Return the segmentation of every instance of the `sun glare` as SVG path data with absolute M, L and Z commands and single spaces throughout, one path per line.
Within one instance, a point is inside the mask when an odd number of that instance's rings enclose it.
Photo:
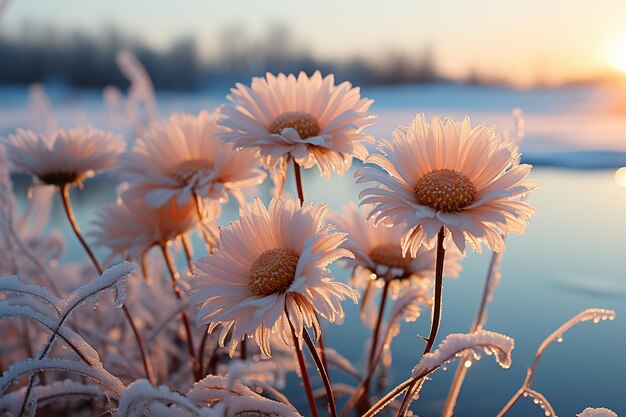
M 623 73 L 626 73 L 626 35 L 620 38 L 616 43 L 613 51 L 611 59 L 612 61 L 612 65 L 617 69 Z
M 618 185 L 626 187 L 626 167 L 621 167 L 616 171 L 615 176 L 615 180 Z

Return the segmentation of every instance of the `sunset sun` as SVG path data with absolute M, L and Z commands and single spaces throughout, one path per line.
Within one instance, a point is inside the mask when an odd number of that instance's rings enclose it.
M 626 74 L 626 35 L 620 38 L 616 43 L 611 57 L 611 62 L 612 66 L 621 72 Z

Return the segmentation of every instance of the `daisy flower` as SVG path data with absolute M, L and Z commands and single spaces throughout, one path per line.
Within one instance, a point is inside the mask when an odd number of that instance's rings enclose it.
M 258 198 L 240 209 L 240 219 L 231 223 L 228 228 L 222 229 L 218 248 L 215 253 L 198 260 L 191 287 L 196 291 L 192 301 L 200 305 L 196 322 L 200 324 L 211 324 L 208 331 L 213 331 L 218 324 L 222 324 L 220 339 L 222 346 L 226 336 L 232 328 L 230 351 L 232 357 L 239 341 L 247 335 L 254 338 L 264 355 L 270 356 L 270 335 L 275 332 L 286 345 L 293 346 L 289 321 L 290 319 L 301 344 L 304 326 L 314 328 L 319 335 L 318 314 L 332 322 L 344 316 L 340 302 L 347 297 L 357 301 L 358 293 L 347 285 L 335 281 L 327 266 L 339 258 L 353 256 L 348 250 L 339 247 L 345 239 L 345 234 L 337 232 L 333 226 L 322 223 L 328 208 L 307 203 L 301 207 L 299 201 L 291 199 L 273 199 L 267 209 Z
M 151 129 L 137 139 L 131 151 L 120 158 L 120 175 L 132 184 L 134 191 L 144 195 L 149 207 L 160 207 L 174 196 L 179 204 L 186 204 L 194 194 L 202 198 L 216 200 L 223 202 L 227 201 L 227 191 L 232 193 L 241 205 L 246 202 L 242 190 L 255 186 L 263 181 L 265 174 L 260 168 L 261 162 L 257 152 L 253 150 L 235 150 L 232 144 L 222 143 L 217 135 L 219 114 L 203 111 L 198 115 L 174 114 L 166 122 Z
M 29 130 L 17 129 L 16 133 L 9 136 L 4 142 L 6 147 L 8 159 L 14 168 L 34 176 L 42 183 L 50 185 L 63 186 L 81 184 L 83 180 L 92 176 L 97 172 L 106 170 L 116 164 L 119 155 L 125 150 L 125 142 L 119 135 L 93 128 L 75 128 L 68 130 L 56 130 L 51 136 Z
M 536 183 L 524 179 L 531 169 L 529 164 L 515 164 L 519 155 L 515 146 L 502 141 L 493 127 L 479 126 L 471 129 L 469 117 L 458 123 L 449 119 L 442 121 L 435 116 L 429 125 L 422 114 L 418 114 L 410 127 L 398 127 L 393 133 L 394 141 L 381 140 L 378 149 L 384 155 L 372 155 L 365 161 L 383 168 L 384 172 L 374 167 L 365 167 L 356 172 L 357 183 L 374 183 L 360 193 L 361 203 L 374 205 L 368 216 L 387 225 L 396 225 L 402 229 L 402 251 L 416 257 L 419 246 L 433 247 L 441 227 L 447 230 L 446 239 L 452 241 L 464 253 L 466 242 L 474 249 L 481 252 L 481 242 L 496 252 L 504 251 L 503 235 L 509 233 L 523 233 L 534 208 L 518 199 L 536 187 Z
M 409 285 L 413 282 L 422 280 L 431 281 L 435 273 L 436 249 L 423 247 L 419 248 L 415 258 L 403 256 L 401 247 L 402 229 L 398 227 L 375 226 L 373 219 L 366 219 L 366 214 L 352 203 L 348 203 L 343 214 L 332 213 L 329 217 L 331 222 L 342 232 L 347 233 L 348 237 L 342 246 L 354 254 L 354 258 L 345 259 L 344 263 L 350 268 L 354 269 L 352 284 L 356 287 L 364 288 L 369 281 L 378 279 L 391 281 L 390 291 L 393 299 L 397 297 L 405 285 Z M 446 256 L 444 275 L 448 277 L 457 278 L 462 268 L 459 262 L 463 257 L 461 253 L 455 250 L 448 250 Z
M 342 246 L 355 254 L 354 258 L 342 260 L 345 266 L 352 269 L 351 285 L 362 291 L 361 302 L 361 316 L 364 321 L 373 327 L 378 316 L 378 306 L 375 301 L 376 295 L 387 282 L 390 299 L 397 300 L 411 292 L 413 300 L 419 293 L 424 300 L 430 300 L 432 296 L 436 261 L 436 249 L 420 247 L 415 258 L 403 256 L 401 245 L 402 229 L 397 227 L 375 226 L 373 219 L 367 219 L 363 210 L 359 210 L 353 203 L 349 203 L 342 214 L 331 213 L 329 217 L 332 224 L 336 225 L 339 231 L 347 233 L 348 237 Z M 458 278 L 462 268 L 460 262 L 463 256 L 456 249 L 446 251 L 443 275 L 450 278 Z M 419 309 L 411 310 L 419 315 Z
M 303 71 L 297 76 L 280 74 L 276 76 L 268 73 L 265 78 L 253 77 L 250 88 L 238 83 L 228 98 L 236 107 L 225 107 L 221 110 L 225 117 L 218 122 L 229 129 L 222 136 L 225 140 L 233 142 L 236 147 L 259 149 L 267 168 L 283 167 L 290 156 L 305 169 L 317 165 L 323 175 L 329 179 L 332 170 L 342 175 L 351 165 L 353 157 L 364 159 L 368 154 L 364 144 L 373 142 L 373 137 L 362 132 L 363 128 L 371 124 L 374 117 L 366 112 L 374 101 L 360 97 L 360 90 L 347 82 L 335 86 L 333 74 L 323 77 L 318 70 L 309 78 Z
M 149 208 L 143 200 L 125 192 L 116 203 L 107 205 L 98 212 L 97 217 L 93 222 L 96 227 L 90 234 L 96 246 L 103 246 L 109 248 L 112 253 L 121 255 L 128 254 L 134 259 L 138 259 L 153 246 L 173 240 L 178 236 L 192 231 L 198 222 L 196 208 L 193 200 L 179 206 L 176 201 L 171 200 L 158 208 Z M 217 226 L 213 225 L 214 231 Z

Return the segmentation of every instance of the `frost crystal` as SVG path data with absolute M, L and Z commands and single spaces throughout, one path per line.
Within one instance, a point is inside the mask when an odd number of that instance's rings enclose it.
M 178 393 L 171 391 L 167 386 L 153 387 L 147 380 L 143 379 L 134 382 L 125 390 L 120 398 L 119 406 L 118 410 L 114 413 L 114 417 L 132 417 L 153 416 L 153 408 L 159 409 L 161 416 L 180 417 L 184 416 L 205 417 L 217 417 L 219 413 L 207 408 L 202 409 L 193 404 L 189 399 Z M 159 407 L 159 405 L 166 405 L 169 407 Z
M 581 413 L 576 416 L 580 417 L 619 417 L 616 413 L 609 409 L 605 408 L 586 408 L 586 409 L 581 412 Z
M 454 359 L 464 356 L 467 353 L 472 353 L 475 359 L 480 359 L 480 351 L 484 351 L 487 355 L 493 354 L 498 364 L 504 368 L 509 368 L 511 364 L 511 352 L 514 347 L 514 340 L 511 338 L 498 333 L 483 330 L 470 334 L 449 334 L 434 352 L 426 354 L 413 369 L 413 376 L 416 378 L 425 376 L 437 368 L 445 365 Z
M 123 391 L 124 387 L 123 383 L 117 378 L 109 373 L 102 366 L 88 366 L 81 362 L 64 359 L 41 359 L 39 360 L 31 359 L 26 360 L 12 365 L 0 376 L 0 393 L 4 392 L 10 384 L 23 375 L 31 376 L 44 371 L 61 371 L 75 373 L 89 378 L 101 384 L 117 396 Z
M 524 396 L 530 396 L 533 400 L 533 402 L 539 406 L 543 410 L 546 417 L 557 417 L 555 412 L 553 408 L 547 399 L 540 393 L 529 388 L 524 391 Z

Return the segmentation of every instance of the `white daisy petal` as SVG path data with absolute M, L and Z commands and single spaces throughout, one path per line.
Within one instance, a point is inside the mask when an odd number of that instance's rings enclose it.
M 354 290 L 333 280 L 327 265 L 340 258 L 354 256 L 349 250 L 339 247 L 345 239 L 345 234 L 337 232 L 335 228 L 323 223 L 327 207 L 307 203 L 301 207 L 299 201 L 290 199 L 273 199 L 267 209 L 258 198 L 240 209 L 240 218 L 222 231 L 218 248 L 215 253 L 199 260 L 191 283 L 195 293 L 193 302 L 201 305 L 196 320 L 198 324 L 235 323 L 236 330 L 233 334 L 230 349 L 232 354 L 237 343 L 246 336 L 253 337 L 265 355 L 270 356 L 269 339 L 270 332 L 279 334 L 284 343 L 293 345 L 285 311 L 287 311 L 298 336 L 298 345 L 302 343 L 303 326 L 313 327 L 317 335 L 319 328 L 316 313 L 332 321 L 344 316 L 340 302 L 347 297 L 355 299 L 357 294 Z
M 297 163 L 308 169 L 316 164 L 323 176 L 329 178 L 332 170 L 340 174 L 349 168 L 353 157 L 364 158 L 368 154 L 363 144 L 373 142 L 373 136 L 362 133 L 362 129 L 372 124 L 373 116 L 366 113 L 373 101 L 360 98 L 360 90 L 345 82 L 335 87 L 333 75 L 323 78 L 318 70 L 310 78 L 302 71 L 298 76 L 279 74 L 275 76 L 269 73 L 264 78 L 254 77 L 249 88 L 238 83 L 228 97 L 235 107 L 225 107 L 221 110 L 223 117 L 219 123 L 225 127 L 221 135 L 222 139 L 232 143 L 238 148 L 251 148 L 259 151 L 262 156 L 273 156 L 264 160 L 268 168 L 273 169 L 287 158 L 293 157 Z
M 403 252 L 415 256 L 420 245 L 431 246 L 438 231 L 443 228 L 448 231 L 446 239 L 463 252 L 466 242 L 478 251 L 482 243 L 496 252 L 504 249 L 503 235 L 509 233 L 523 233 L 534 209 L 525 203 L 520 203 L 519 198 L 535 188 L 536 184 L 524 179 L 532 167 L 518 164 L 519 155 L 514 145 L 503 142 L 492 127 L 479 126 L 472 129 L 468 117 L 460 122 L 449 120 L 441 121 L 435 116 L 429 125 L 423 115 L 417 115 L 410 127 L 398 127 L 393 133 L 394 141 L 382 141 L 378 148 L 383 154 L 369 156 L 366 162 L 379 165 L 386 173 L 372 167 L 365 167 L 356 172 L 357 183 L 372 183 L 360 193 L 361 204 L 373 204 L 369 216 L 376 223 L 382 221 L 387 225 L 404 225 L 401 242 Z

